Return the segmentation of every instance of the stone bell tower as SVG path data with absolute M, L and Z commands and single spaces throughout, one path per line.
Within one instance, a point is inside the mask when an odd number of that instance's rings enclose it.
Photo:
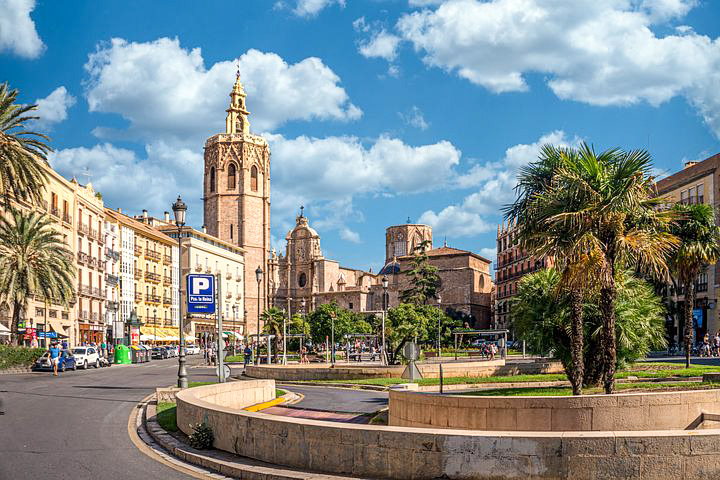
M 204 221 L 208 233 L 245 249 L 244 260 L 244 276 L 245 332 L 256 333 L 258 313 L 268 306 L 268 263 L 270 251 L 270 153 L 267 141 L 263 137 L 250 134 L 245 92 L 238 71 L 235 83 L 230 94 L 230 102 L 226 118 L 226 132 L 212 136 L 205 142 L 204 163 Z M 258 284 L 255 273 L 258 267 L 262 268 L 263 274 L 258 293 Z

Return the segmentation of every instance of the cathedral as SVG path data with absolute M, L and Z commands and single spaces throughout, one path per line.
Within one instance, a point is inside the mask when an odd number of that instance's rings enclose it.
M 324 257 L 320 244 L 320 236 L 310 225 L 302 207 L 295 226 L 286 236 L 286 252 L 278 254 L 270 247 L 270 151 L 266 139 L 250 133 L 246 95 L 238 72 L 227 111 L 225 132 L 213 136 L 206 141 L 204 156 L 204 223 L 209 234 L 244 249 L 244 271 L 245 333 L 256 333 L 255 318 L 266 308 L 274 306 L 284 309 L 292 314 L 311 311 L 318 305 L 333 302 L 344 308 L 357 312 L 376 312 L 382 310 L 383 289 L 382 278 L 388 278 L 389 307 L 398 305 L 401 292 L 409 287 L 409 278 L 403 273 L 410 268 L 413 252 L 424 241 L 431 246 L 427 253 L 430 263 L 437 267 L 441 282 L 439 307 L 466 315 L 476 328 L 489 328 L 491 319 L 490 305 L 492 288 L 491 261 L 472 252 L 447 247 L 432 248 L 432 228 L 426 225 L 407 223 L 387 228 L 385 238 L 386 256 L 383 268 L 378 273 L 339 266 L 338 262 Z

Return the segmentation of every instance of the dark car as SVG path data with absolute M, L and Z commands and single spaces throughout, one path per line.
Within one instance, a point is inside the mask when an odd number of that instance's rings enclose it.
M 70 350 L 64 349 L 60 355 L 60 361 L 58 367 L 58 372 L 63 372 L 67 369 L 76 370 L 77 368 L 76 360 L 73 354 Z M 53 371 L 53 368 L 49 352 L 45 352 L 41 357 L 37 359 L 32 368 L 35 371 Z
M 154 347 L 152 350 L 151 355 L 153 359 L 163 359 L 168 358 L 169 354 L 165 348 L 161 347 Z

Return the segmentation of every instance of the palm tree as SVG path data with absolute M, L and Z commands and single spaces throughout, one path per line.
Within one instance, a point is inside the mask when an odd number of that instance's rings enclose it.
M 651 158 L 647 151 L 637 150 L 627 152 L 613 148 L 597 155 L 591 146 L 584 144 L 577 151 L 577 155 L 568 155 L 558 169 L 548 190 L 539 194 L 534 201 L 555 213 L 544 218 L 543 225 L 550 231 L 561 231 L 568 235 L 566 242 L 579 247 L 576 251 L 597 264 L 597 280 L 600 291 L 599 308 L 603 315 L 602 341 L 601 345 L 604 389 L 607 394 L 613 393 L 617 354 L 615 305 L 617 300 L 616 271 L 631 265 L 644 272 L 657 277 L 667 277 L 667 258 L 677 243 L 677 238 L 668 231 L 673 216 L 670 212 L 657 209 L 663 200 L 657 197 L 653 180 L 650 176 Z
M 696 297 L 695 282 L 698 276 L 708 265 L 713 264 L 720 258 L 720 227 L 716 226 L 714 211 L 710 205 L 701 204 L 691 205 L 678 204 L 673 207 L 673 211 L 677 216 L 677 221 L 672 225 L 671 230 L 681 241 L 680 245 L 671 257 L 670 266 L 677 283 L 685 288 L 683 315 L 685 324 L 684 335 L 686 354 L 686 367 L 690 368 L 690 355 L 692 344 L 692 311 Z
M 284 311 L 276 307 L 270 307 L 264 311 L 261 317 L 264 325 L 263 329 L 264 333 L 275 335 L 275 351 L 273 357 L 277 363 L 279 349 L 282 344 L 283 334 L 283 324 L 286 317 Z
M 48 136 L 28 130 L 25 123 L 38 117 L 27 114 L 36 109 L 37 105 L 15 105 L 18 90 L 9 90 L 7 83 L 0 85 L 0 193 L 7 208 L 11 197 L 38 203 L 42 200 L 42 195 L 47 178 L 45 167 L 47 160 L 46 154 L 52 150 L 44 141 L 48 140 Z
M 53 222 L 49 217 L 33 212 L 27 212 L 11 209 L 7 217 L 0 217 L 0 300 L 5 301 L 13 307 L 11 331 L 15 340 L 19 345 L 18 326 L 22 313 L 26 309 L 29 298 L 34 294 L 58 304 L 67 306 L 74 299 L 74 288 L 75 268 L 73 264 L 73 255 L 63 241 L 60 233 L 53 229 Z

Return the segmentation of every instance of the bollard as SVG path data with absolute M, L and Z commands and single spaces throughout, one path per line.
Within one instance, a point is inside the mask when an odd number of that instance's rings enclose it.
M 441 362 L 439 365 L 439 369 L 440 387 L 440 394 L 444 393 L 443 392 L 443 367 Z

